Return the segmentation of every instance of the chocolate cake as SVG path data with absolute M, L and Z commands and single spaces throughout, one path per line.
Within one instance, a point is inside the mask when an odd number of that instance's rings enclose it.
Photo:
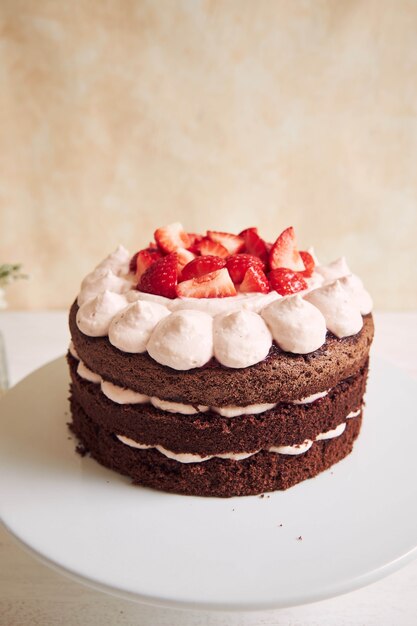
M 78 298 L 72 305 L 69 319 L 72 342 L 67 356 L 71 378 L 71 428 L 78 437 L 82 449 L 102 464 L 131 478 L 134 483 L 175 493 L 224 497 L 256 494 L 289 487 L 314 476 L 348 455 L 360 430 L 370 348 L 373 336 L 372 303 L 359 278 L 351 273 L 343 258 L 328 265 L 319 265 L 311 252 L 298 251 L 293 228 L 286 229 L 271 246 L 252 227 L 237 235 L 210 231 L 204 236 L 186 233 L 179 223 L 155 231 L 156 242 L 132 256 L 121 246 L 83 280 Z

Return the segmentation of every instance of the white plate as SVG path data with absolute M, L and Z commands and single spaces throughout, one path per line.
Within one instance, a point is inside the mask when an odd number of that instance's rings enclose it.
M 138 601 L 180 607 L 242 610 L 276 608 L 311 602 L 347 592 L 383 577 L 405 563 L 417 550 L 417 423 L 414 399 L 415 382 L 390 366 L 373 361 L 362 432 L 351 455 L 326 472 L 287 491 L 264 496 L 224 499 L 177 496 L 130 485 L 128 480 L 75 453 L 65 424 L 69 419 L 67 402 L 68 374 L 63 357 L 36 371 L 9 392 L 0 403 L 0 513 L 7 528 L 27 547 L 46 562 L 92 586 Z

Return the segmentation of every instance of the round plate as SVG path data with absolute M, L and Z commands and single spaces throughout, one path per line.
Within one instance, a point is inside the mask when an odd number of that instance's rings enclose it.
M 417 457 L 415 450 L 417 427 L 414 398 L 415 382 L 388 365 L 373 361 L 362 432 L 351 455 L 321 475 L 282 492 L 242 498 L 222 499 L 173 495 L 131 485 L 128 480 L 75 453 L 75 440 L 68 435 L 68 372 L 63 357 L 34 372 L 4 396 L 0 404 L 0 512 L 6 527 L 41 559 L 88 584 L 138 601 L 181 607 L 228 610 L 269 609 L 312 602 L 352 590 L 379 579 L 405 563 L 417 549 Z

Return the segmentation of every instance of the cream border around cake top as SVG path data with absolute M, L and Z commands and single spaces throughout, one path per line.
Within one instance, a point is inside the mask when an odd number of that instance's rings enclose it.
M 285 352 L 305 354 L 315 351 L 325 343 L 327 329 L 339 338 L 357 334 L 363 326 L 362 316 L 372 311 L 372 300 L 358 276 L 352 274 L 343 256 L 329 265 L 317 265 L 311 277 L 306 280 L 309 288 L 294 295 L 282 296 L 274 291 L 267 294 L 244 294 L 223 298 L 179 298 L 171 299 L 138 291 L 134 275 L 129 272 L 130 253 L 120 245 L 116 250 L 104 259 L 82 282 L 77 301 L 79 307 L 76 319 L 79 330 L 89 337 L 108 337 L 111 344 L 123 352 L 142 353 L 146 351 L 157 362 L 177 370 L 187 370 L 205 365 L 213 356 L 225 367 L 242 368 L 255 364 L 266 358 L 274 341 Z

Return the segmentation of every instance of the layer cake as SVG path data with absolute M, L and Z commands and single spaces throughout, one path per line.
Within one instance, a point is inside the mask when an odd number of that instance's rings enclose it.
M 78 449 L 112 469 L 131 478 L 134 483 L 176 493 L 225 497 L 255 494 L 287 488 L 326 469 L 349 454 L 360 429 L 370 347 L 373 336 L 372 303 L 359 278 L 351 273 L 343 257 L 328 265 L 319 265 L 312 252 L 298 251 L 293 228 L 286 229 L 271 246 L 261 238 L 254 227 L 237 235 L 210 231 L 204 236 L 186 233 L 179 223 L 155 231 L 155 242 L 132 256 L 121 246 L 97 266 L 82 282 L 80 292 L 70 311 L 71 346 L 67 356 L 71 375 L 71 428 L 80 441 Z

